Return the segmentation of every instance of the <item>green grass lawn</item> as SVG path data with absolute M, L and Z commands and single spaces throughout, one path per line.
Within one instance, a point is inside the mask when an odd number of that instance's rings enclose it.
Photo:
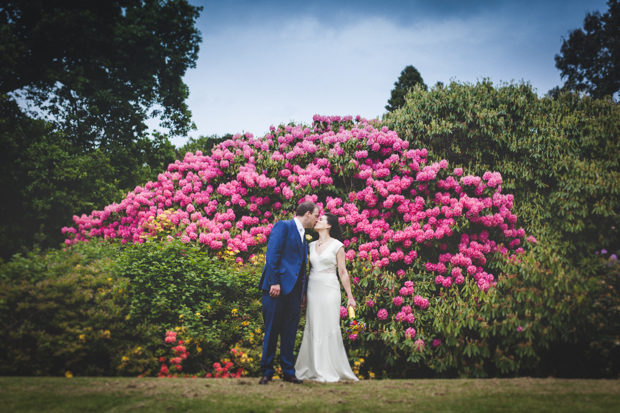
M 258 379 L 210 379 L 64 378 L 0 377 L 0 398 L 3 412 L 187 412 L 211 411 L 220 412 L 427 412 L 616 412 L 620 411 L 620 380 L 576 380 L 520 378 L 516 379 L 392 380 L 331 384 L 309 383 L 294 385 L 277 381 L 265 386 L 258 386 Z

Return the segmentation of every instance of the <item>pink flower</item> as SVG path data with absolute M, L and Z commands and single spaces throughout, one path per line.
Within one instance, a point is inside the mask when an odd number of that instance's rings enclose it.
M 343 306 L 341 306 L 340 309 L 340 317 L 343 318 L 347 318 L 348 314 L 348 313 L 347 309 Z
M 429 300 L 421 297 L 422 296 L 416 295 L 414 298 L 413 303 L 414 301 L 414 305 L 418 306 L 422 309 L 424 309 L 428 308 L 429 304 Z
M 441 339 L 434 339 L 432 343 L 433 347 L 437 347 L 441 346 L 442 342 Z
M 372 299 L 368 299 L 366 303 L 367 306 L 371 308 L 374 306 L 374 301 Z
M 393 298 L 393 304 L 397 306 L 399 306 L 403 304 L 403 298 L 401 296 L 397 296 Z
M 416 330 L 415 329 L 410 327 L 411 328 L 407 328 L 405 332 L 405 337 L 409 339 L 413 339 L 414 338 L 416 334 Z
M 522 332 L 524 330 L 523 327 L 519 326 L 517 328 L 517 332 Z
M 380 309 L 377 314 L 377 318 L 382 321 L 386 320 L 388 316 L 388 313 L 386 309 Z
M 352 341 L 356 340 L 358 336 L 357 334 L 350 334 L 348 338 Z
M 419 339 L 414 342 L 414 348 L 420 352 L 421 352 L 424 350 L 425 346 L 425 344 L 423 340 L 421 339 Z

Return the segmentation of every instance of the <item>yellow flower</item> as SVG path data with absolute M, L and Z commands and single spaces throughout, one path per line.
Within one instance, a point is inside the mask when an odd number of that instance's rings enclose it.
M 130 318 L 129 314 L 128 317 L 127 315 L 125 319 L 127 320 L 131 319 Z
M 119 288 L 118 293 L 122 293 L 122 289 L 120 289 Z
M 70 371 L 66 371 L 65 376 L 65 377 L 70 378 L 74 377 L 73 376 L 71 372 Z
M 357 360 L 354 364 L 355 366 L 359 366 L 360 364 L 359 360 L 358 362 Z
M 209 306 L 208 304 L 206 307 L 207 310 L 210 310 L 211 308 L 210 304 Z
M 245 321 L 243 322 L 242 323 L 243 326 L 248 326 L 250 324 L 249 321 Z
M 369 372 L 369 377 L 372 379 L 374 379 L 375 375 L 375 373 L 373 372 Z
M 365 359 L 361 358 L 359 359 L 360 363 L 364 363 L 364 360 Z
M 237 309 L 233 309 L 232 312 L 233 316 L 234 315 L 239 311 Z
M 128 361 L 129 359 L 129 357 L 125 356 L 123 356 L 122 359 L 122 361 Z
M 196 316 L 200 317 L 202 315 L 200 314 L 202 313 L 198 312 L 197 311 Z
M 202 352 L 202 348 L 199 346 L 197 346 L 197 353 L 201 353 Z
M 312 236 L 308 234 L 306 235 L 305 236 L 306 240 L 310 241 L 311 239 L 312 241 Z
M 183 318 L 184 316 L 185 315 L 181 314 L 180 313 L 179 318 Z
M 113 278 L 108 278 L 108 281 L 111 281 L 112 279 Z
M 259 328 L 258 328 L 254 331 L 258 334 L 262 333 L 261 332 L 261 329 Z
M 177 331 L 180 331 L 182 329 L 179 327 L 175 327 L 176 332 Z

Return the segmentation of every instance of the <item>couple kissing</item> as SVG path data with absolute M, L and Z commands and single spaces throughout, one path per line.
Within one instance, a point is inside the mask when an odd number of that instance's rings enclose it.
M 271 230 L 266 253 L 266 262 L 259 285 L 262 292 L 262 311 L 265 333 L 261 363 L 262 377 L 258 384 L 270 383 L 275 372 L 274 363 L 278 337 L 281 341 L 280 350 L 281 365 L 285 382 L 300 384 L 305 380 L 328 382 L 358 380 L 349 364 L 340 329 L 341 283 L 347 293 L 348 301 L 347 305 L 355 307 L 348 273 L 346 269 L 342 233 L 337 217 L 329 212 L 319 217 L 319 209 L 311 200 L 299 204 L 294 219 L 277 222 Z M 307 305 L 305 330 L 298 357 L 295 362 L 293 353 L 302 305 Z M 320 235 L 318 240 L 308 244 L 305 235 L 306 229 L 313 229 Z M 310 263 L 310 271 L 306 270 Z

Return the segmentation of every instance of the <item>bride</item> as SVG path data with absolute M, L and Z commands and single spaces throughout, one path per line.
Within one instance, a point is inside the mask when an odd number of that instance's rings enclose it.
M 335 382 L 343 380 L 358 380 L 351 369 L 343 343 L 340 322 L 341 292 L 339 278 L 348 296 L 348 306 L 356 306 L 351 290 L 349 276 L 345 267 L 345 254 L 342 239 L 342 233 L 336 216 L 325 212 L 313 227 L 319 235 L 319 240 L 309 244 L 311 269 L 308 278 L 306 323 L 302 342 L 295 366 L 296 375 L 300 379 L 328 382 Z

